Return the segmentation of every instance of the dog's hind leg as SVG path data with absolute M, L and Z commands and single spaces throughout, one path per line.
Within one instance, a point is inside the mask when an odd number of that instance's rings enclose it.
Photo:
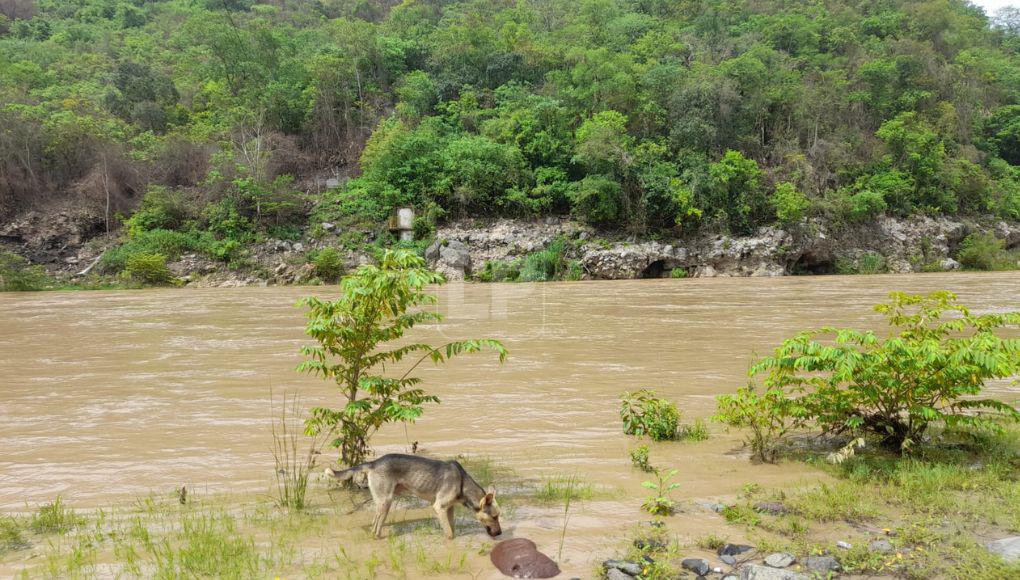
M 377 505 L 377 513 L 373 525 L 373 532 L 376 538 L 382 538 L 382 529 L 389 510 L 391 506 L 391 500 L 386 500 Z

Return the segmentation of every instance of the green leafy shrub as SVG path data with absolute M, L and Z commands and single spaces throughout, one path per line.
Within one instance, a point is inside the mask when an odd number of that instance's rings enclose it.
M 665 471 L 654 467 L 652 473 L 656 476 L 656 481 L 642 481 L 642 487 L 653 490 L 653 494 L 643 503 L 642 508 L 649 513 L 656 516 L 664 516 L 673 514 L 676 509 L 677 504 L 671 497 L 671 492 L 680 487 L 680 484 L 670 481 L 679 471 L 675 469 Z
M 744 441 L 751 449 L 753 458 L 766 462 L 773 462 L 777 459 L 779 446 L 784 436 L 799 424 L 794 408 L 795 404 L 782 388 L 770 388 L 760 391 L 752 384 L 737 390 L 736 394 L 717 397 L 718 409 L 714 419 L 729 426 L 751 431 Z
M 23 257 L 13 253 L 0 250 L 0 291 L 26 291 L 41 290 L 51 285 L 52 281 L 40 266 L 31 265 L 29 261 Z
M 564 278 L 570 269 L 570 265 L 566 259 L 565 254 L 567 245 L 564 239 L 560 238 L 551 243 L 543 250 L 529 254 L 524 258 L 517 281 L 526 282 L 537 282 L 554 280 Z
M 101 269 L 108 273 L 114 273 L 122 271 L 126 268 L 129 258 L 136 254 L 161 254 L 165 260 L 175 260 L 185 253 L 192 252 L 203 252 L 209 248 L 208 240 L 193 232 L 184 232 L 161 229 L 141 231 L 130 237 L 121 245 L 106 252 L 100 262 Z
M 630 451 L 630 457 L 633 466 L 638 468 L 643 471 L 652 473 L 653 469 L 649 462 L 650 458 L 649 456 L 650 452 L 648 445 L 643 444 Z
M 499 282 L 506 281 L 510 282 L 517 281 L 520 276 L 520 268 L 519 261 L 508 261 L 497 260 L 493 261 L 487 261 L 484 265 L 482 270 L 477 274 L 477 278 L 481 281 L 486 282 Z
M 129 236 L 136 236 L 144 232 L 158 229 L 167 230 L 175 230 L 186 229 L 186 225 L 195 218 L 191 206 L 181 193 L 163 186 L 153 185 L 146 192 L 138 208 L 125 223 Z
M 774 192 L 773 199 L 776 210 L 776 215 L 780 222 L 786 224 L 791 224 L 796 223 L 802 220 L 810 206 L 810 200 L 790 182 L 784 182 L 777 185 Z
M 682 267 L 677 267 L 670 271 L 670 277 L 674 279 L 682 279 L 687 278 L 688 274 L 687 270 Z
M 338 280 L 343 273 L 345 264 L 343 255 L 339 250 L 333 247 L 327 247 L 310 254 L 310 261 L 314 267 L 315 275 L 319 278 L 324 281 L 330 282 Z
M 624 425 L 624 432 L 629 435 L 646 436 L 655 441 L 676 440 L 680 423 L 680 412 L 673 402 L 657 397 L 653 391 L 648 389 L 642 389 L 633 393 L 625 392 L 621 397 L 620 416 Z
M 990 233 L 974 233 L 967 236 L 963 241 L 957 253 L 957 259 L 964 268 L 979 270 L 996 270 L 1009 269 L 1011 260 L 1009 253 L 1005 249 L 1003 241 Z
M 140 253 L 131 254 L 127 259 L 124 271 L 131 279 L 147 284 L 158 285 L 168 284 L 173 281 L 174 277 L 169 269 L 164 255 L 156 253 Z
M 887 339 L 879 339 L 873 332 L 833 328 L 802 332 L 782 344 L 772 356 L 763 359 L 750 368 L 751 376 L 765 374 L 765 396 L 759 396 L 750 388 L 736 395 L 720 397 L 720 415 L 736 426 L 764 425 L 766 434 L 784 430 L 789 422 L 809 421 L 825 431 L 869 434 L 877 437 L 886 448 L 905 453 L 920 442 L 933 424 L 999 432 L 1003 427 L 993 416 L 1020 421 L 1020 411 L 1000 401 L 978 398 L 987 380 L 1007 378 L 1020 373 L 1020 339 L 999 336 L 996 331 L 1014 332 L 1020 325 L 1020 312 L 973 315 L 951 292 L 941 291 L 924 296 L 891 292 L 889 303 L 876 306 L 895 330 Z

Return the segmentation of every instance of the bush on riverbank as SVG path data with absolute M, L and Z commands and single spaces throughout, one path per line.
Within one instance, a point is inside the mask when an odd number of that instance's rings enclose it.
M 976 270 L 1005 270 L 1016 269 L 1020 261 L 1020 251 L 1006 251 L 1004 241 L 989 233 L 975 233 L 967 236 L 963 241 L 957 253 L 957 259 L 964 268 Z
M 957 302 L 956 295 L 942 291 L 925 296 L 890 293 L 891 301 L 875 307 L 895 330 L 884 341 L 871 332 L 831 328 L 803 332 L 783 343 L 772 355 L 752 365 L 750 376 L 765 375 L 763 396 L 750 387 L 719 399 L 719 418 L 732 426 L 752 429 L 748 441 L 758 458 L 774 460 L 777 439 L 793 426 L 814 425 L 826 433 L 867 434 L 898 453 L 906 453 L 919 444 L 933 426 L 967 427 L 995 431 L 1002 427 L 983 413 L 992 412 L 1013 421 L 1020 421 L 1020 411 L 997 400 L 974 398 L 981 393 L 986 380 L 1008 378 L 1020 372 L 1020 341 L 995 332 L 1020 327 L 1020 312 L 976 315 Z
M 46 274 L 41 266 L 33 265 L 26 259 L 16 254 L 0 250 L 0 291 L 29 291 L 46 289 L 54 283 Z

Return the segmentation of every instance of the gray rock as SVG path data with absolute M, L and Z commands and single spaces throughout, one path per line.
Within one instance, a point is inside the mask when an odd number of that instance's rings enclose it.
M 848 550 L 852 549 L 853 545 L 848 542 L 844 541 L 837 541 L 836 543 L 836 547 L 844 550 Z
M 717 513 L 721 513 L 726 507 L 725 505 L 717 502 L 700 501 L 695 503 L 699 506 Z
M 726 564 L 731 566 L 735 565 L 737 561 L 735 556 L 727 554 L 720 556 L 721 561 Z
M 877 552 L 883 554 L 888 554 L 894 552 L 894 547 L 889 541 L 885 540 L 877 540 L 870 542 L 869 547 L 870 551 Z
M 754 547 L 749 545 L 727 543 L 717 549 L 717 555 L 722 556 L 727 555 L 732 556 L 736 556 L 750 551 L 754 549 Z
M 698 558 L 690 558 L 682 560 L 681 565 L 683 569 L 691 571 L 700 576 L 703 576 L 707 574 L 711 571 L 711 566 L 706 560 Z
M 764 563 L 768 566 L 775 568 L 787 568 L 796 562 L 796 558 L 792 555 L 787 553 L 774 553 L 765 558 Z
M 841 570 L 841 567 L 837 559 L 831 556 L 809 556 L 805 559 L 804 563 L 807 568 L 813 571 L 819 572 L 824 574 L 830 572 L 837 572 Z
M 940 262 L 940 268 L 945 271 L 952 271 L 961 269 L 962 265 L 957 261 L 951 258 L 946 258 Z
M 324 231 L 331 232 L 336 228 L 336 224 L 329 222 L 322 222 L 321 227 Z
M 788 509 L 783 503 L 777 502 L 759 502 L 753 505 L 753 509 L 756 511 L 773 515 L 782 515 L 788 513 Z
M 1013 536 L 990 542 L 986 546 L 988 551 L 1001 557 L 1007 562 L 1020 562 L 1020 536 Z
M 617 569 L 608 569 L 606 573 L 606 580 L 632 580 L 634 576 L 629 575 Z
M 293 250 L 296 252 L 303 252 L 304 250 L 304 246 L 301 242 L 297 242 L 293 244 Z
M 774 568 L 766 566 L 754 564 L 750 564 L 740 569 L 740 580 L 810 580 L 809 576 L 795 572 L 790 570 Z
M 607 560 L 603 562 L 603 566 L 607 571 L 612 570 L 617 570 L 631 576 L 636 576 L 640 574 L 643 568 L 638 564 L 633 562 L 614 560 Z

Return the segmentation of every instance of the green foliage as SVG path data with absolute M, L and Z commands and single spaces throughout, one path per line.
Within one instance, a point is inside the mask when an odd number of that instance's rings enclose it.
M 424 292 L 425 285 L 443 283 L 443 277 L 426 269 L 423 259 L 405 250 L 385 251 L 377 265 L 364 265 L 340 282 L 340 297 L 331 301 L 309 296 L 300 302 L 309 308 L 306 333 L 318 343 L 300 350 L 307 358 L 298 369 L 335 383 L 339 391 L 342 408 L 315 407 L 306 425 L 306 433 L 331 438 L 331 446 L 339 448 L 341 465 L 349 466 L 361 463 L 370 454 L 369 439 L 382 425 L 392 422 L 412 422 L 423 414 L 425 404 L 438 402 L 438 398 L 420 387 L 421 379 L 410 375 L 425 359 L 439 364 L 459 354 L 491 349 L 497 352 L 502 363 L 507 353 L 500 342 L 489 339 L 455 341 L 436 347 L 423 343 L 411 343 L 391 347 L 390 343 L 398 340 L 418 323 L 441 321 L 441 315 L 431 310 L 416 310 L 418 306 L 433 304 L 436 299 Z M 395 378 L 384 374 L 386 369 L 410 357 L 418 357 L 403 374 Z
M 333 247 L 327 247 L 317 251 L 311 252 L 309 256 L 309 260 L 314 266 L 315 275 L 320 279 L 324 281 L 331 282 L 338 280 L 342 275 L 345 267 L 345 263 L 343 255 L 339 250 Z
M 30 519 L 28 526 L 34 533 L 40 534 L 65 533 L 85 524 L 85 519 L 67 507 L 59 497 L 51 503 L 40 506 Z
M 682 267 L 677 267 L 670 271 L 670 277 L 674 279 L 682 279 L 687 278 L 688 274 L 686 269 Z
M 677 438 L 680 421 L 680 412 L 672 401 L 656 397 L 654 392 L 648 389 L 642 389 L 634 392 L 626 392 L 621 395 L 620 415 L 624 426 L 624 433 L 629 435 L 646 436 L 655 441 L 673 440 Z
M 41 290 L 50 286 L 52 282 L 40 266 L 32 266 L 28 260 L 14 253 L 0 250 L 0 291 L 24 291 Z
M 150 230 L 180 230 L 185 229 L 189 221 L 194 219 L 193 208 L 181 193 L 158 185 L 152 185 L 146 192 L 139 207 L 125 223 L 129 237 L 137 237 Z
M 967 236 L 960 245 L 956 257 L 963 267 L 976 270 L 997 270 L 1016 269 L 1018 258 L 1005 249 L 1003 241 L 991 233 L 974 233 Z
M 27 548 L 31 546 L 30 542 L 24 537 L 24 531 L 21 522 L 13 517 L 6 516 L 0 516 L 0 557 L 11 551 L 15 551 Z
M 1020 327 L 1020 313 L 972 314 L 952 293 L 943 291 L 920 296 L 892 292 L 890 303 L 876 306 L 896 331 L 888 339 L 879 339 L 874 333 L 832 328 L 803 332 L 783 343 L 774 354 L 759 361 L 749 370 L 752 376 L 764 374 L 765 394 L 759 395 L 749 387 L 734 396 L 720 397 L 720 414 L 733 425 L 753 427 L 754 437 L 782 434 L 788 421 L 812 422 L 825 431 L 873 434 L 888 448 L 904 453 L 920 443 L 933 424 L 952 428 L 967 427 L 995 432 L 1003 428 L 989 413 L 1020 421 L 1020 411 L 1000 401 L 978 398 L 987 380 L 1008 378 L 1020 372 L 1020 340 L 1002 337 L 996 332 Z M 759 444 L 758 448 L 767 450 L 768 444 Z
M 645 472 L 652 472 L 653 468 L 649 462 L 649 453 L 650 451 L 648 445 L 643 444 L 630 451 L 630 458 L 633 466 Z
M 610 1 L 581 6 L 565 2 L 452 1 L 426 5 L 338 1 L 282 3 L 76 0 L 25 3 L 32 17 L 4 15 L 0 21 L 0 176 L 0 206 L 19 209 L 73 194 L 129 215 L 139 192 L 149 192 L 127 227 L 134 233 L 157 230 L 209 231 L 217 241 L 252 242 L 244 236 L 282 226 L 304 226 L 309 203 L 288 178 L 345 166 L 358 177 L 314 200 L 316 220 L 377 222 L 397 206 L 438 207 L 449 216 L 571 214 L 596 225 L 639 233 L 710 227 L 741 235 L 773 222 L 794 223 L 836 197 L 839 216 L 863 221 L 881 212 L 994 213 L 1015 219 L 1020 213 L 1020 182 L 1014 171 L 1020 157 L 1020 73 L 1015 32 L 958 3 L 841 3 L 826 10 L 772 0 L 681 9 L 661 3 Z M 204 207 L 232 203 L 238 224 L 203 224 Z M 192 205 L 163 203 L 185 190 Z
M 780 222 L 786 224 L 791 224 L 796 223 L 802 220 L 810 206 L 810 202 L 805 195 L 801 192 L 792 183 L 784 182 L 777 185 L 774 192 L 773 197 L 774 204 L 776 208 L 776 215 Z
M 678 428 L 677 435 L 677 439 L 683 441 L 693 441 L 695 442 L 707 440 L 710 436 L 706 423 L 703 420 L 699 419 L 691 424 L 683 424 Z
M 675 469 L 665 470 L 654 468 L 652 472 L 657 480 L 642 482 L 642 486 L 653 491 L 642 505 L 643 509 L 652 515 L 659 516 L 672 515 L 676 509 L 677 503 L 671 497 L 671 492 L 680 487 L 679 483 L 671 482 L 672 478 L 679 472 Z
M 132 279 L 145 284 L 162 285 L 172 282 L 174 278 L 167 265 L 166 256 L 156 253 L 151 254 L 139 252 L 132 254 L 127 257 L 124 270 L 125 274 Z
M 798 426 L 797 414 L 799 414 L 794 401 L 788 398 L 784 390 L 770 387 L 760 390 L 753 384 L 738 389 L 734 395 L 723 395 L 718 397 L 718 412 L 713 419 L 732 427 L 750 430 L 744 442 L 750 446 L 753 458 L 765 462 L 773 462 L 777 459 L 781 440 L 790 430 Z

